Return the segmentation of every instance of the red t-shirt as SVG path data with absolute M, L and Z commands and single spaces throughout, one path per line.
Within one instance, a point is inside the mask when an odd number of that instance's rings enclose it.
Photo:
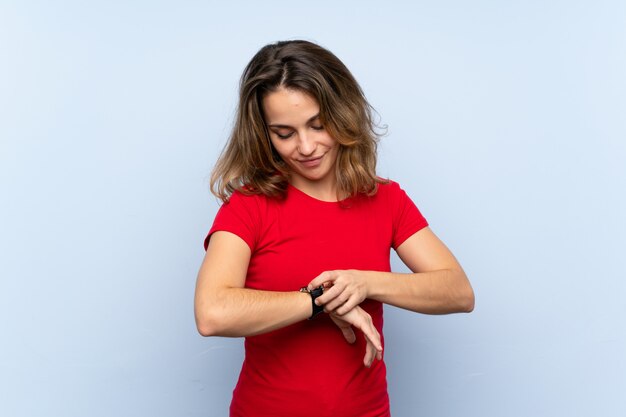
M 315 199 L 289 185 L 285 199 L 274 199 L 259 195 L 247 196 L 237 192 L 219 209 L 204 246 L 214 231 L 228 231 L 237 235 L 249 245 L 252 253 L 245 284 L 246 288 L 276 291 L 296 291 L 324 271 L 346 269 L 390 271 L 390 248 L 395 249 L 409 237 L 428 224 L 415 205 L 396 182 L 379 185 L 377 194 L 369 197 L 363 195 L 341 202 L 326 202 Z M 323 314 L 312 320 L 307 320 L 264 334 L 245 338 L 245 358 L 231 404 L 230 416 L 349 417 L 376 417 L 389 416 L 385 362 L 375 360 L 370 368 L 364 367 L 365 339 L 358 331 L 356 344 L 348 344 L 340 331 L 327 315 Z M 383 310 L 381 302 L 366 300 L 361 305 L 371 316 L 382 338 Z

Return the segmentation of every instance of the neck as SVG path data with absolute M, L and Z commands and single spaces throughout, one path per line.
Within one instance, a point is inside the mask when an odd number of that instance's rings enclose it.
M 339 201 L 337 193 L 337 184 L 333 177 L 332 181 L 312 181 L 302 178 L 291 178 L 289 182 L 294 187 L 306 194 L 316 199 L 324 201 L 333 202 Z

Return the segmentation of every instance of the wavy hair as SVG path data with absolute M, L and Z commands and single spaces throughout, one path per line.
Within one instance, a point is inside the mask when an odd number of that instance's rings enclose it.
M 338 142 L 339 147 L 335 166 L 338 197 L 354 196 L 359 193 L 371 195 L 376 192 L 378 183 L 387 182 L 376 176 L 377 144 L 380 137 L 372 117 L 374 110 L 366 99 L 359 85 L 348 69 L 334 54 L 322 47 L 304 40 L 292 40 L 269 44 L 260 49 L 246 67 L 240 79 L 239 92 L 239 101 L 236 118 L 231 135 L 214 168 L 211 177 L 211 192 L 225 202 L 236 189 L 246 194 L 262 194 L 272 197 L 284 197 L 288 185 L 289 169 L 271 145 L 268 128 L 263 116 L 262 100 L 267 95 L 281 88 L 294 89 L 305 93 L 316 99 L 320 108 L 320 120 L 330 136 Z

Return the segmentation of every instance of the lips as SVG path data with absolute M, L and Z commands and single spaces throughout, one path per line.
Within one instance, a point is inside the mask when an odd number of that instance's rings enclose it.
M 313 168 L 319 166 L 321 163 L 324 155 L 321 156 L 316 158 L 312 158 L 304 160 L 299 160 L 298 162 L 302 165 L 309 168 Z

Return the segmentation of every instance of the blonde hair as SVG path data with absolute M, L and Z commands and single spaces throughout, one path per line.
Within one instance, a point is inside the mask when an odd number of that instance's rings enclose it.
M 367 101 L 359 85 L 345 65 L 331 52 L 311 42 L 300 40 L 278 42 L 267 45 L 257 52 L 245 69 L 240 80 L 238 109 L 232 133 L 213 170 L 211 177 L 211 192 L 225 202 L 236 189 L 246 194 L 262 194 L 272 197 L 284 197 L 287 188 L 289 175 L 288 168 L 271 145 L 269 134 L 263 115 L 262 101 L 264 97 L 280 88 L 294 89 L 305 93 L 316 99 L 320 108 L 320 119 L 325 129 L 340 145 L 335 166 L 338 196 L 353 196 L 359 193 L 375 194 L 378 183 L 387 182 L 376 176 L 377 144 L 380 136 L 373 121 L 373 109 Z

